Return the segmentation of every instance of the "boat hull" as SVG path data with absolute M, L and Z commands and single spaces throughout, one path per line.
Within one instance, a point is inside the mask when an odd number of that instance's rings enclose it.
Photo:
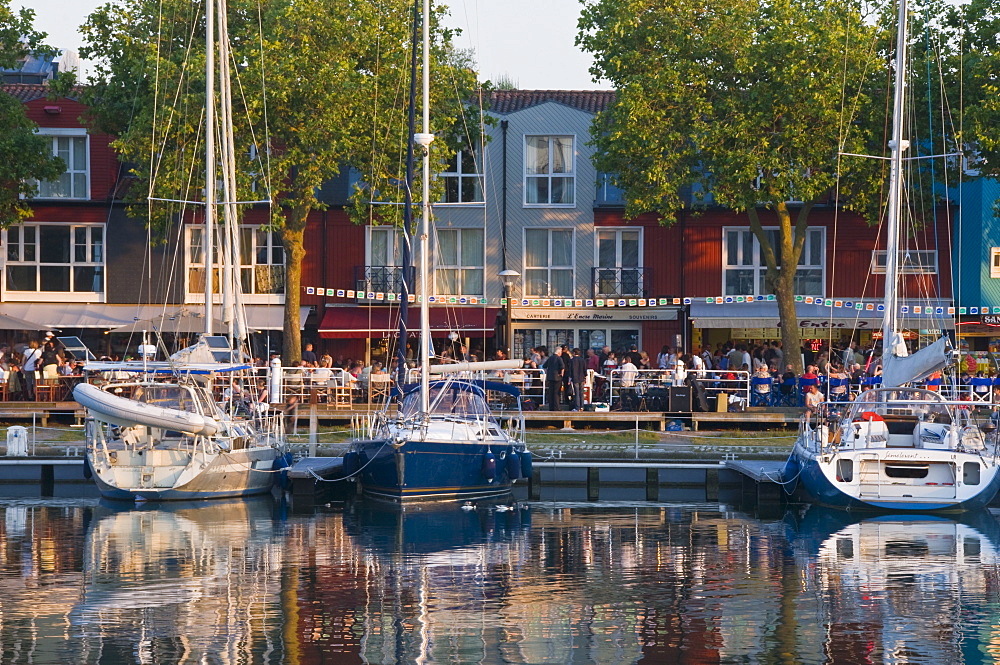
M 836 467 L 838 460 L 875 461 L 878 451 L 850 451 L 819 457 L 797 445 L 790 458 L 785 473 L 786 481 L 796 477 L 798 487 L 811 502 L 834 508 L 852 510 L 917 512 L 961 512 L 979 509 L 989 504 L 1000 489 L 1000 472 L 996 465 L 983 465 L 982 483 L 973 487 L 956 485 L 950 487 L 938 485 L 904 485 L 896 488 L 896 496 L 885 496 L 875 492 L 864 495 L 857 482 L 842 482 L 837 480 Z M 953 464 L 958 468 L 967 461 L 981 463 L 978 455 L 949 452 L 940 456 L 926 455 L 917 460 L 930 463 Z M 859 455 L 867 455 L 869 460 L 862 460 Z M 935 496 L 950 493 L 954 496 Z
M 363 495 L 371 499 L 395 503 L 423 501 L 465 501 L 504 497 L 511 493 L 513 481 L 508 463 L 511 452 L 519 452 L 512 444 L 405 440 L 400 444 L 388 439 L 355 441 L 353 449 L 357 454 L 358 477 L 361 483 Z M 490 454 L 495 460 L 495 475 L 491 482 L 484 468 L 484 462 Z
M 179 452 L 169 463 L 143 464 L 148 460 L 126 459 L 126 451 L 118 451 L 113 464 L 92 450 L 88 452 L 88 462 L 101 495 L 107 499 L 133 501 L 177 501 L 244 497 L 270 492 L 275 483 L 276 472 L 275 461 L 280 457 L 277 448 L 264 447 L 222 453 L 193 455 Z

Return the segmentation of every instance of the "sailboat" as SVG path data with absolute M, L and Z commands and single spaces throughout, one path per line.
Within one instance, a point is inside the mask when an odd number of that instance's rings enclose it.
M 430 133 L 429 84 L 430 43 L 430 0 L 423 0 L 422 132 L 413 134 L 410 155 L 414 144 L 423 151 L 419 275 L 420 305 L 419 382 L 406 386 L 401 361 L 397 381 L 398 408 L 392 411 L 389 403 L 376 415 L 364 437 L 353 440 L 344 461 L 346 473 L 360 481 L 363 496 L 396 504 L 413 501 L 462 501 L 501 497 L 510 493 L 514 480 L 531 475 L 531 455 L 524 446 L 524 422 L 518 389 L 508 384 L 483 380 L 484 372 L 519 368 L 520 361 L 500 361 L 431 365 L 431 338 L 428 307 L 430 290 L 429 243 L 432 208 L 430 201 L 430 146 L 435 136 Z M 497 394 L 507 398 L 493 401 L 510 403 L 513 411 L 504 428 L 491 410 L 490 399 Z M 407 338 L 405 310 L 401 315 L 401 348 Z M 407 167 L 407 201 L 412 179 L 412 157 Z M 438 378 L 430 381 L 432 371 Z M 415 96 L 411 90 L 411 107 Z
M 1000 487 L 1000 463 L 996 428 L 988 419 L 980 420 L 968 402 L 948 401 L 939 392 L 906 386 L 950 365 L 952 356 L 946 336 L 910 356 L 899 325 L 900 249 L 904 153 L 910 145 L 903 134 L 906 70 L 907 1 L 900 0 L 898 14 L 888 209 L 881 387 L 864 391 L 837 416 L 835 403 L 824 406 L 830 417 L 815 422 L 805 417 L 782 476 L 787 483 L 796 481 L 811 501 L 839 508 L 914 511 L 959 511 L 979 508 L 991 502 Z
M 247 336 L 238 277 L 239 235 L 236 231 L 233 131 L 228 85 L 224 80 L 219 130 L 215 126 L 215 51 L 218 47 L 221 72 L 227 73 L 229 60 L 225 0 L 216 0 L 206 6 L 206 183 L 204 203 L 206 267 L 216 264 L 212 257 L 218 207 L 223 206 L 225 222 L 217 234 L 221 239 L 218 265 L 221 279 L 223 321 L 228 327 L 228 335 L 213 335 L 213 271 L 206 271 L 205 331 L 197 343 L 172 355 L 167 361 L 89 362 L 85 368 L 110 378 L 104 385 L 79 384 L 74 390 L 74 399 L 86 408 L 87 466 L 103 497 L 135 501 L 190 500 L 247 496 L 271 491 L 279 471 L 290 463 L 282 413 L 242 398 L 256 389 L 254 370 L 242 348 Z M 217 202 L 216 131 L 222 138 L 223 172 L 223 203 Z M 218 44 L 213 43 L 218 12 Z

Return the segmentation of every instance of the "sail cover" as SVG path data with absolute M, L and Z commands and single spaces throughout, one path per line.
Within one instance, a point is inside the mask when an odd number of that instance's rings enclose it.
M 882 387 L 894 387 L 922 379 L 943 368 L 949 364 L 948 341 L 946 337 L 941 337 L 935 343 L 907 356 L 900 356 L 890 352 L 883 356 Z

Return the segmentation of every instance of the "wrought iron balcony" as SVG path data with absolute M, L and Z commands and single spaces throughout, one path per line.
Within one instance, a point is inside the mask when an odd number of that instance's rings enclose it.
M 596 267 L 592 269 L 593 275 L 593 298 L 622 297 L 644 297 L 647 290 L 647 269 L 640 267 Z
M 401 293 L 403 289 L 403 268 L 398 266 L 355 266 L 355 290 L 364 292 Z M 412 266 L 409 271 L 410 285 L 414 283 L 415 270 Z

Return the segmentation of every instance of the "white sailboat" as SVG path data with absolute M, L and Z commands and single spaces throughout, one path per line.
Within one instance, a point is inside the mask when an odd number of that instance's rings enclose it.
M 803 419 L 798 437 L 783 474 L 785 481 L 796 481 L 812 501 L 829 506 L 852 509 L 882 509 L 912 511 L 960 511 L 988 505 L 1000 487 L 1000 464 L 997 434 L 989 419 L 978 419 L 969 402 L 948 401 L 938 392 L 905 386 L 947 366 L 951 359 L 945 337 L 909 356 L 899 325 L 900 259 L 900 231 L 902 212 L 904 154 L 910 146 L 903 129 L 906 92 L 906 53 L 907 1 L 899 0 L 892 134 L 890 145 L 890 187 L 888 205 L 882 365 L 882 386 L 862 392 L 839 416 L 817 421 Z M 831 415 L 839 405 L 828 404 Z
M 417 385 L 399 387 L 402 398 L 398 410 L 380 412 L 366 437 L 354 441 L 345 459 L 345 472 L 359 478 L 364 496 L 394 503 L 413 501 L 456 501 L 488 498 L 510 494 L 513 481 L 531 474 L 531 454 L 524 448 L 524 427 L 518 388 L 506 384 L 468 378 L 488 371 L 519 368 L 520 361 L 500 361 L 431 366 L 429 300 L 431 279 L 429 262 L 432 207 L 430 201 L 430 146 L 435 136 L 430 133 L 429 82 L 430 44 L 430 0 L 423 1 L 422 131 L 411 138 L 423 152 L 422 205 L 419 252 L 420 330 L 420 376 Z M 513 411 L 505 429 L 493 414 L 487 396 L 491 394 L 506 394 Z M 442 376 L 431 382 L 431 372 Z
M 74 388 L 74 398 L 87 409 L 87 465 L 104 497 L 129 500 L 185 500 L 245 496 L 270 491 L 281 468 L 288 465 L 282 413 L 240 400 L 240 395 L 255 390 L 253 370 L 241 349 L 247 338 L 238 277 L 239 235 L 236 231 L 233 129 L 227 77 L 229 59 L 225 0 L 215 0 L 206 6 L 206 111 L 205 266 L 220 266 L 223 319 L 229 336 L 213 335 L 213 270 L 206 270 L 205 333 L 195 345 L 177 352 L 166 362 L 89 363 L 85 369 L 105 373 L 113 379 L 101 386 L 82 384 Z M 217 47 L 223 80 L 220 127 L 215 127 L 215 51 Z M 217 201 L 216 133 L 222 137 L 222 202 Z M 212 257 L 218 207 L 224 209 L 224 223 L 218 233 L 221 250 L 217 261 Z M 228 387 L 226 391 L 217 390 L 220 377 Z

